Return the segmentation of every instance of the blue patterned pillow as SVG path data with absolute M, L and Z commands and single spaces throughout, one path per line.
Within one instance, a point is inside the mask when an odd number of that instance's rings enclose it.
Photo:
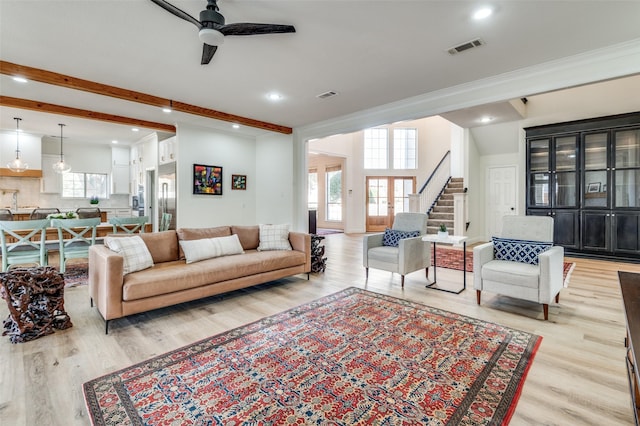
M 529 241 L 523 240 L 492 237 L 494 248 L 494 258 L 500 260 L 514 261 L 536 265 L 538 264 L 538 255 L 552 247 L 553 243 L 549 242 Z
M 416 237 L 420 236 L 420 231 L 402 231 L 386 228 L 384 233 L 383 240 L 383 246 L 388 246 L 397 247 L 401 239 Z

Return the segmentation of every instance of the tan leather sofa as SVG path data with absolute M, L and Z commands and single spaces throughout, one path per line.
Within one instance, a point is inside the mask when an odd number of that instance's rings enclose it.
M 105 246 L 97 245 L 91 247 L 89 253 L 89 288 L 92 305 L 95 304 L 106 322 L 104 331 L 108 332 L 109 321 L 126 316 L 251 286 L 297 274 L 309 273 L 311 268 L 310 234 L 289 232 L 289 241 L 293 250 L 258 251 L 259 226 L 222 226 L 211 228 L 193 228 L 137 234 L 143 239 L 153 258 L 153 267 L 123 275 L 123 257 Z M 213 258 L 187 264 L 178 241 L 227 236 L 236 233 L 245 253 Z

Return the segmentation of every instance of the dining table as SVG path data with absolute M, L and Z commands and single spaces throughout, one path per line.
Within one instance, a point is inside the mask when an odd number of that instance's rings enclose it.
M 57 250 L 58 246 L 58 231 L 56 227 L 47 227 L 45 234 L 45 239 L 47 243 L 47 248 L 50 250 Z M 113 229 L 113 225 L 107 222 L 102 222 L 97 226 L 96 238 L 101 240 L 106 236 L 114 233 Z M 28 235 L 31 230 L 27 229 L 23 230 L 15 230 L 16 234 L 23 236 Z M 147 223 L 145 226 L 145 232 L 152 232 L 153 228 L 151 223 Z M 7 236 L 7 242 L 12 243 L 17 240 L 11 236 Z M 63 238 L 73 238 L 70 234 L 63 232 Z M 40 237 L 39 233 L 32 238 L 33 241 L 39 241 Z M 56 243 L 54 244 L 48 244 L 50 243 Z

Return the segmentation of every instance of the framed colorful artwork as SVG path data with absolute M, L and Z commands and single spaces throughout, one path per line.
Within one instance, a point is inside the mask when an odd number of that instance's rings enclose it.
M 222 181 L 223 179 L 223 168 L 218 166 L 194 164 L 193 173 L 193 194 L 216 195 L 222 195 L 223 191 Z
M 246 190 L 246 175 L 239 175 L 233 174 L 232 177 L 231 189 L 234 190 Z

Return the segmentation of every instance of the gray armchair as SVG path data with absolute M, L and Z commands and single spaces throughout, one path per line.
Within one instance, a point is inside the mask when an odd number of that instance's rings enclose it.
M 563 286 L 563 275 L 564 249 L 560 246 L 552 246 L 545 251 L 537 255 L 538 263 L 534 264 L 513 260 L 504 260 L 504 258 L 517 257 L 522 251 L 512 246 L 498 250 L 505 254 L 501 260 L 495 258 L 494 243 L 490 242 L 474 247 L 473 254 L 474 286 L 476 292 L 478 306 L 481 300 L 481 292 L 485 290 L 516 298 L 522 299 L 539 303 L 543 305 L 544 320 L 548 320 L 548 308 L 551 301 L 559 302 L 559 293 Z M 502 223 L 501 238 L 523 240 L 553 244 L 554 223 L 553 218 L 544 216 L 504 216 Z
M 367 279 L 370 267 L 400 274 L 402 287 L 404 287 L 404 278 L 407 274 L 424 268 L 428 276 L 428 269 L 431 264 L 430 244 L 423 241 L 421 236 L 426 234 L 427 222 L 427 215 L 422 213 L 397 213 L 391 230 L 409 232 L 418 231 L 418 236 L 400 239 L 397 246 L 383 245 L 384 233 L 365 235 L 363 243 L 363 265 L 366 270 Z

